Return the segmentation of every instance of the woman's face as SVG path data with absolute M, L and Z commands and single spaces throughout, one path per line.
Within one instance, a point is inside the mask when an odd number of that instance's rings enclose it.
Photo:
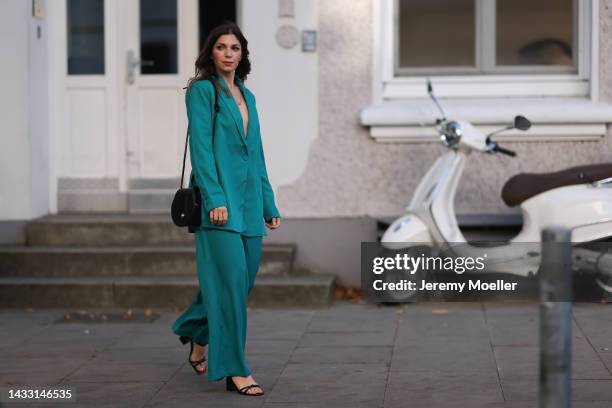
M 242 56 L 242 52 L 241 45 L 237 38 L 234 34 L 226 34 L 220 36 L 213 47 L 212 56 L 216 69 L 221 73 L 229 73 L 236 70 L 237 67 Z

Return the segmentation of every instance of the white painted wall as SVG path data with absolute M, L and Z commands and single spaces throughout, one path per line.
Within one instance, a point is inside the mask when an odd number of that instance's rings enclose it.
M 311 144 L 318 135 L 318 52 L 301 52 L 301 42 L 291 49 L 280 48 L 275 38 L 278 27 L 287 24 L 295 26 L 299 30 L 318 30 L 318 0 L 294 0 L 295 10 L 295 18 L 279 17 L 279 0 L 241 0 L 239 10 L 238 21 L 245 36 L 249 42 L 249 47 L 252 70 L 245 85 L 255 93 L 261 125 L 261 130 L 270 182 L 275 186 L 291 183 L 297 179 L 305 169 Z
M 0 221 L 9 220 L 27 220 L 49 213 L 49 157 L 48 134 L 48 79 L 46 19 L 36 19 L 32 17 L 31 2 L 22 0 L 5 0 L 0 3 L 0 82 L 0 173 Z
M 31 184 L 29 118 L 28 108 L 29 100 L 29 28 L 30 2 L 21 0 L 2 0 L 0 4 L 0 66 L 0 135 L 0 220 L 13 220 L 28 219 L 32 211 L 31 200 Z
M 48 107 L 49 97 L 48 87 L 49 81 L 49 72 L 48 53 L 49 49 L 48 18 L 47 10 L 45 6 L 42 18 L 32 18 L 30 9 L 28 10 L 29 32 L 29 120 L 31 184 L 31 218 L 49 213 L 50 160 L 49 147 L 49 111 Z M 23 3 L 30 3 L 28 0 Z M 46 2 L 42 2 L 44 6 Z

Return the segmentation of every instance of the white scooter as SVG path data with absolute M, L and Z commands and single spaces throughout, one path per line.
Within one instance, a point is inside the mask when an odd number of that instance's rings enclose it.
M 570 228 L 573 245 L 601 240 L 612 237 L 612 163 L 571 168 L 560 172 L 544 174 L 519 174 L 509 179 L 502 191 L 502 197 L 508 205 L 520 205 L 524 221 L 521 231 L 508 242 L 486 247 L 488 266 L 493 265 L 494 272 L 507 273 L 519 276 L 529 276 L 537 273 L 540 263 L 541 230 L 547 226 L 556 225 Z M 411 247 L 429 247 L 436 253 L 451 251 L 456 256 L 479 256 L 483 254 L 483 246 L 468 243 L 459 228 L 453 206 L 456 192 L 468 155 L 474 152 L 515 156 L 515 152 L 503 148 L 491 138 L 494 134 L 511 129 L 528 130 L 532 124 L 522 116 L 516 116 L 513 124 L 486 136 L 466 120 L 446 120 L 444 112 L 434 95 L 431 84 L 428 80 L 428 93 L 442 115 L 436 122 L 441 141 L 449 150 L 437 159 L 419 184 L 404 215 L 392 222 L 381 238 L 382 246 L 389 249 L 405 249 Z M 612 287 L 608 284 L 612 269 L 612 253 L 582 249 L 573 251 L 574 270 L 581 268 L 592 274 L 601 288 L 612 293 Z

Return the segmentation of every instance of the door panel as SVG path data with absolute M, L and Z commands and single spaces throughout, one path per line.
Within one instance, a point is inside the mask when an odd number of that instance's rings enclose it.
M 193 72 L 193 64 L 197 56 L 197 9 L 198 5 L 196 0 L 128 0 L 124 2 L 126 73 L 124 84 L 127 163 L 127 179 L 160 179 L 180 177 L 186 122 L 183 87 Z
M 181 147 L 176 141 L 178 137 L 177 133 L 181 126 L 181 120 L 185 120 L 176 107 L 183 101 L 178 93 L 167 89 L 142 89 L 139 93 L 139 115 L 140 120 L 139 129 L 139 145 L 141 149 L 140 161 L 143 175 L 157 176 L 161 177 L 176 176 L 180 166 L 176 159 Z M 167 146 L 166 150 L 162 150 L 163 146 Z

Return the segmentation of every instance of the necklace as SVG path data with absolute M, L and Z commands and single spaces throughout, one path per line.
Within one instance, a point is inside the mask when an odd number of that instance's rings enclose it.
M 235 98 L 236 101 L 238 106 L 241 106 L 243 102 L 243 100 L 240 90 L 239 92 L 237 92 L 241 95 L 237 98 Z M 233 88 L 231 89 L 232 93 L 233 93 Z
M 235 85 L 231 84 L 233 85 L 229 88 L 233 96 L 234 94 L 234 99 L 236 102 L 238 106 L 241 106 L 243 104 L 243 100 L 241 92 L 239 90 L 239 97 L 235 97 L 234 91 Z

